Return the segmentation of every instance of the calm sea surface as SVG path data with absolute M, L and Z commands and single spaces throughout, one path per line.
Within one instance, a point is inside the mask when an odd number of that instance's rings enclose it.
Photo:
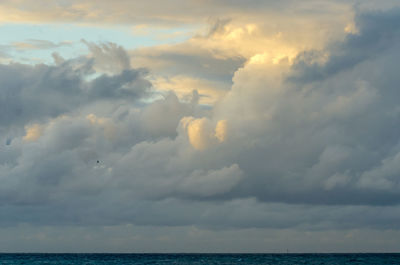
M 0 264 L 83 264 L 87 265 L 96 264 L 122 264 L 126 265 L 131 264 L 279 264 L 322 264 L 326 265 L 337 264 L 400 264 L 400 254 L 0 254 Z

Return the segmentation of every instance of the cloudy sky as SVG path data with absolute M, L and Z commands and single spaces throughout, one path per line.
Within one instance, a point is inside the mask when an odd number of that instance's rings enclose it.
M 400 252 L 400 5 L 398 1 L 286 0 L 194 0 L 148 1 L 102 0 L 1 0 L 0 8 L 0 252 L 287 252 Z

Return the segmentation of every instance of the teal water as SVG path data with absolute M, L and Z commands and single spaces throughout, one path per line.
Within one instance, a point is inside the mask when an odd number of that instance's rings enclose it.
M 400 254 L 13 254 L 0 254 L 0 264 L 11 264 L 15 265 L 22 264 L 76 264 L 80 265 L 115 264 L 122 264 L 126 265 L 133 264 L 278 264 L 322 264 L 326 265 L 341 264 L 400 264 Z

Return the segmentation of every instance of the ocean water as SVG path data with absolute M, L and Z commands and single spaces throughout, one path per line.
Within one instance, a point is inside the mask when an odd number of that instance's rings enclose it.
M 22 264 L 72 264 L 86 265 L 109 264 L 122 264 L 126 265 L 133 264 L 278 264 L 322 264 L 326 265 L 341 264 L 400 264 L 400 254 L 13 254 L 0 254 L 0 264 L 11 264 L 15 265 Z

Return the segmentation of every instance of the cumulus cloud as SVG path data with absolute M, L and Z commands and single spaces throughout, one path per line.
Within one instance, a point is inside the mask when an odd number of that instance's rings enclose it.
M 399 122 L 398 91 L 399 32 L 395 26 L 400 19 L 399 9 L 386 12 L 359 14 L 355 20 L 358 33 L 349 33 L 343 41 L 328 45 L 325 49 L 301 53 L 291 61 L 263 54 L 250 58 L 234 73 L 231 90 L 214 107 L 198 105 L 199 94 L 194 91 L 188 100 L 180 100 L 174 92 L 165 93 L 161 98 L 143 97 L 160 95 L 149 92 L 151 86 L 146 69 L 131 69 L 126 52 L 117 45 L 89 45 L 92 55 L 69 60 L 55 56 L 56 65 L 26 65 L 18 64 L 0 65 L 1 94 L 0 115 L 1 142 L 0 157 L 0 208 L 6 215 L 0 222 L 3 226 L 15 223 L 87 225 L 115 225 L 194 226 L 211 228 L 338 229 L 369 227 L 376 229 L 398 229 L 400 193 L 399 180 Z M 110 71 L 104 63 L 109 61 L 114 65 Z
M 400 192 L 396 183 L 396 174 L 378 174 L 380 168 L 393 163 L 398 152 L 397 121 L 398 105 L 392 98 L 397 97 L 396 87 L 397 79 L 392 73 L 398 59 L 396 51 L 399 44 L 396 24 L 399 19 L 399 9 L 386 12 L 361 13 L 357 16 L 356 23 L 359 33 L 349 34 L 343 42 L 333 44 L 321 52 L 307 51 L 306 55 L 321 56 L 329 55 L 328 59 L 316 60 L 320 63 L 309 62 L 301 53 L 292 67 L 283 62 L 276 65 L 272 60 L 268 63 L 256 64 L 251 61 L 242 69 L 236 72 L 232 90 L 217 109 L 215 115 L 217 119 L 223 118 L 229 121 L 234 132 L 232 141 L 242 143 L 240 151 L 233 147 L 227 152 L 238 152 L 238 165 L 249 177 L 249 181 L 241 187 L 240 195 L 255 196 L 263 201 L 283 201 L 292 203 L 329 204 L 398 204 Z M 246 151 L 247 157 L 239 155 Z
M 15 63 L 6 65 L 4 64 L 0 65 L 1 71 L 0 77 L 2 81 L 2 87 L 0 100 L 1 104 L 0 126 L 10 126 L 23 124 L 42 120 L 46 118 L 53 118 L 63 114 L 71 112 L 90 103 L 110 97 L 117 99 L 129 99 L 133 100 L 143 97 L 152 85 L 144 77 L 147 72 L 143 69 L 135 69 L 127 68 L 118 74 L 114 75 L 101 74 L 88 80 L 88 77 L 95 73 L 93 67 L 93 59 L 84 57 L 68 60 L 64 60 L 56 56 L 57 65 L 47 65 L 43 64 L 33 65 L 27 65 Z
M 195 87 L 199 91 L 201 103 L 213 104 L 228 92 L 232 84 L 232 78 L 237 69 L 242 68 L 246 61 L 261 64 L 271 60 L 276 64 L 282 61 L 293 62 L 298 52 L 306 49 L 321 48 L 326 41 L 327 36 L 341 38 L 344 33 L 344 24 L 351 20 L 351 15 L 346 13 L 345 17 L 336 21 L 323 22 L 321 17 L 313 17 L 301 18 L 292 16 L 289 24 L 287 19 L 274 17 L 275 26 L 259 16 L 208 19 L 208 25 L 200 29 L 187 40 L 181 43 L 170 45 L 162 45 L 151 47 L 146 47 L 133 50 L 129 53 L 136 65 L 152 69 L 154 85 L 158 89 L 163 90 L 167 87 L 175 92 L 181 98 Z M 292 24 L 301 24 L 302 31 L 294 30 Z M 325 29 L 320 28 L 325 24 L 336 25 Z

